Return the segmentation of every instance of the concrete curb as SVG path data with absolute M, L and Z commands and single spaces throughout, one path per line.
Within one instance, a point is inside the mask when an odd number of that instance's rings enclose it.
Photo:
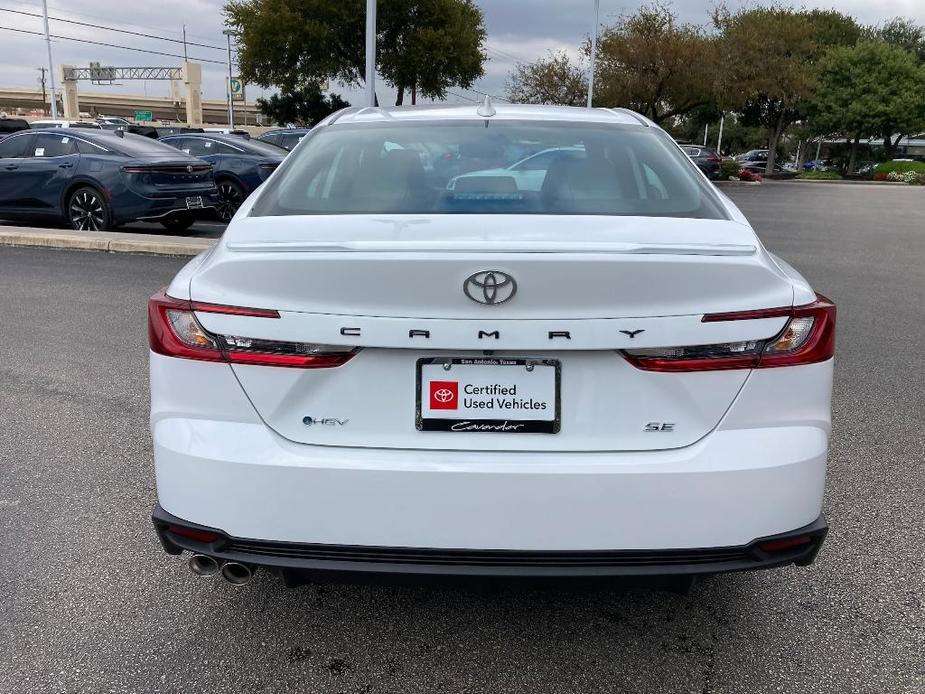
M 191 238 L 176 236 L 114 232 L 81 232 L 58 229 L 42 229 L 19 227 L 0 226 L 0 246 L 36 247 L 172 256 L 194 256 L 214 245 L 215 239 Z
M 882 186 L 905 186 L 910 187 L 909 184 L 903 182 L 885 181 L 862 180 L 840 179 L 814 179 L 794 178 L 792 179 L 781 179 L 775 182 L 798 183 L 841 185 L 859 185 Z

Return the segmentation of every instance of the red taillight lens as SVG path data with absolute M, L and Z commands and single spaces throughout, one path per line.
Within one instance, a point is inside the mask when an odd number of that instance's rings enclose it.
M 167 531 L 176 535 L 190 539 L 198 542 L 209 543 L 216 541 L 221 537 L 217 534 L 212 532 L 179 526 L 168 526 Z
M 777 540 L 770 541 L 758 544 L 759 548 L 764 551 L 770 553 L 780 552 L 806 545 L 812 542 L 811 536 L 799 536 Z
M 357 351 L 341 347 L 215 334 L 208 331 L 196 320 L 195 312 L 278 319 L 281 315 L 275 310 L 247 308 L 179 300 L 169 296 L 162 290 L 149 299 L 148 314 L 149 343 L 152 351 L 167 356 L 206 361 L 225 361 L 231 363 L 301 368 L 327 368 L 339 366 L 347 362 Z
M 836 306 L 831 301 L 818 294 L 816 302 L 803 306 L 732 313 L 704 315 L 703 322 L 712 322 L 738 320 L 752 320 L 785 316 L 789 318 L 780 334 L 768 339 L 686 347 L 656 348 L 623 351 L 624 356 L 634 365 L 644 370 L 666 372 L 679 372 L 779 367 L 815 363 L 828 360 L 834 355 Z

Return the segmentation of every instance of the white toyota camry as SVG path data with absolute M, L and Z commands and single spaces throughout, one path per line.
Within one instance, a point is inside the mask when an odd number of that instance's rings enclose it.
M 149 304 L 151 419 L 159 501 L 152 518 L 167 552 L 191 552 L 191 570 L 242 584 L 261 566 L 292 583 L 357 573 L 376 574 L 578 577 L 654 574 L 689 575 L 812 563 L 827 533 L 822 507 L 830 419 L 836 308 L 784 261 L 767 252 L 740 211 L 705 178 L 665 132 L 639 115 L 618 109 L 485 105 L 477 107 L 353 108 L 338 112 L 316 127 L 238 212 L 215 248 L 194 259 Z

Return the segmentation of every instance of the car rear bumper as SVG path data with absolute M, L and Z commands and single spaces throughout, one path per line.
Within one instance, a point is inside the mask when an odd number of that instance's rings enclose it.
M 175 214 L 202 214 L 213 210 L 217 203 L 217 194 L 210 193 L 193 193 L 174 198 L 170 197 L 162 199 L 158 198 L 146 198 L 149 203 L 149 209 L 136 218 L 141 221 L 156 221 Z M 201 206 L 196 206 L 196 200 L 201 201 Z M 189 201 L 194 201 L 192 208 Z
M 219 563 L 234 562 L 265 568 L 283 575 L 287 582 L 295 584 L 312 579 L 331 580 L 390 575 L 418 577 L 547 578 L 600 578 L 626 576 L 694 575 L 773 568 L 793 564 L 804 566 L 811 564 L 820 550 L 828 529 L 824 516 L 801 528 L 758 539 L 742 546 L 687 549 L 564 551 L 521 551 L 352 546 L 261 541 L 232 537 L 218 529 L 191 523 L 167 513 L 158 504 L 151 517 L 164 550 L 173 555 L 187 551 L 212 557 Z M 209 543 L 181 534 L 186 530 L 214 533 L 219 538 Z
M 410 552 L 616 553 L 696 551 L 747 547 L 757 539 L 785 534 L 816 522 L 822 511 L 828 441 L 827 397 L 811 407 L 790 397 L 797 378 L 805 391 L 830 383 L 832 362 L 804 367 L 797 373 L 755 373 L 753 391 L 746 388 L 718 428 L 690 446 L 666 450 L 609 452 L 451 450 L 368 448 L 298 444 L 277 434 L 259 418 L 228 366 L 151 355 L 152 430 L 159 502 L 165 511 L 184 523 L 219 529 L 224 536 L 273 546 L 295 545 L 328 548 L 406 548 Z M 773 408 L 779 398 L 791 398 L 789 408 Z M 202 397 L 190 397 L 190 382 Z

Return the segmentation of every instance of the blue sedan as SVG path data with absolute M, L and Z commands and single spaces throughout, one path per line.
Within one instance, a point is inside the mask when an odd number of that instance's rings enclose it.
M 135 220 L 158 221 L 169 230 L 177 232 L 187 229 L 203 211 L 217 205 L 217 194 L 211 165 L 151 139 L 134 135 L 100 130 L 72 130 L 50 129 L 22 131 L 0 140 L 0 219 L 24 220 L 37 219 L 65 220 L 77 231 L 101 231 Z
M 285 158 L 287 151 L 275 145 L 255 140 L 249 140 L 238 136 L 208 133 L 190 134 L 164 136 L 160 141 L 171 145 L 190 155 L 212 163 L 220 201 L 216 207 L 217 216 L 224 222 L 229 222 L 242 203 L 277 167 Z

